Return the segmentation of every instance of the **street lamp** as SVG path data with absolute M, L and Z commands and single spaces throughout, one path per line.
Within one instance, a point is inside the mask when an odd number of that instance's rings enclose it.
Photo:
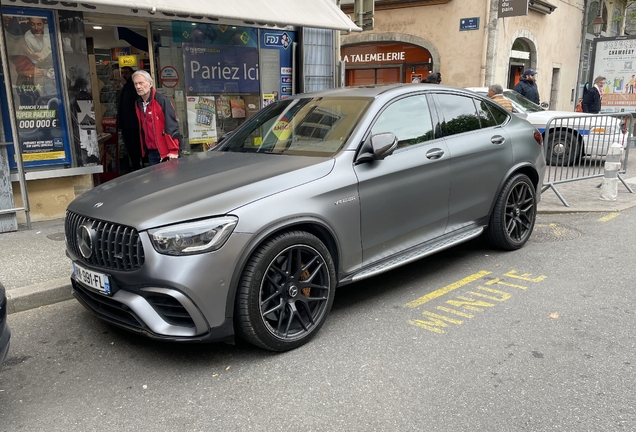
M 600 8 L 599 6 L 599 10 L 597 16 L 593 21 L 592 23 L 593 29 L 593 34 L 597 37 L 599 37 L 602 31 L 602 28 L 604 24 L 603 18 L 601 17 Z

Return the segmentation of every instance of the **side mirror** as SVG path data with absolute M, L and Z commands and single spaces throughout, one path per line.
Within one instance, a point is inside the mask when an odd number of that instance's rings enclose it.
M 371 143 L 376 160 L 382 160 L 391 155 L 398 145 L 398 140 L 396 136 L 391 132 L 387 132 L 385 133 L 381 133 L 371 136 Z
M 393 153 L 398 145 L 398 140 L 394 133 L 389 132 L 372 135 L 368 141 L 363 145 L 356 161 L 356 165 L 377 160 L 382 160 Z
M 543 102 L 539 105 L 545 110 L 547 110 L 549 108 L 549 104 L 547 102 Z

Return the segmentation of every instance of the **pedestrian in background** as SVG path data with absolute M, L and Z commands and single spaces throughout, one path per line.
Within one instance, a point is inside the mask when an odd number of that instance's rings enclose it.
M 606 83 L 606 78 L 602 76 L 597 76 L 594 80 L 592 88 L 585 93 L 583 97 L 582 108 L 584 113 L 589 113 L 596 114 L 600 112 L 602 99 L 603 89 Z
M 501 85 L 497 84 L 493 84 L 489 86 L 487 96 L 496 102 L 501 105 L 509 111 L 512 112 L 512 102 L 503 96 L 503 89 Z
M 131 171 L 140 169 L 142 167 L 141 156 L 141 145 L 139 124 L 135 108 L 136 102 L 138 96 L 134 85 L 132 81 L 132 76 L 135 71 L 130 66 L 125 66 L 120 68 L 121 77 L 126 81 L 121 90 L 119 100 L 117 115 L 117 125 L 124 141 L 131 163 Z
M 437 72 L 439 73 L 433 73 L 428 75 L 422 82 L 424 83 L 428 83 L 441 84 L 441 73 Z
M 179 131 L 178 119 L 174 107 L 168 98 L 153 88 L 153 80 L 150 74 L 143 70 L 138 70 L 132 76 L 133 83 L 139 97 L 136 103 L 136 111 L 139 122 L 139 126 L 141 133 L 141 148 L 142 156 L 147 154 L 149 165 L 153 165 L 179 157 L 181 135 Z
M 540 104 L 540 98 L 537 85 L 536 84 L 536 78 L 537 72 L 532 69 L 526 69 L 521 77 L 519 83 L 512 89 L 531 101 L 537 104 Z

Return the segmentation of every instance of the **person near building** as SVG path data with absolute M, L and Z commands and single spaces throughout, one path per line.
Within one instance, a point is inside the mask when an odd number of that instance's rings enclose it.
M 505 108 L 512 113 L 512 102 L 503 96 L 503 89 L 501 85 L 497 84 L 493 84 L 489 86 L 487 96 Z
M 526 69 L 521 77 L 519 83 L 512 89 L 519 93 L 534 103 L 539 104 L 540 102 L 540 98 L 537 85 L 536 84 L 536 78 L 537 72 L 532 69 Z
M 594 80 L 592 88 L 585 93 L 583 97 L 582 108 L 584 113 L 588 113 L 595 114 L 599 113 L 601 109 L 601 105 L 603 90 L 606 82 L 606 78 L 602 76 L 597 76 Z
M 129 155 L 132 171 L 142 168 L 141 157 L 141 147 L 139 123 L 137 116 L 135 107 L 138 95 L 132 80 L 132 76 L 134 72 L 133 68 L 128 66 L 120 67 L 120 73 L 125 82 L 121 90 L 119 100 L 117 115 L 117 125 L 122 137 Z
M 132 80 L 138 96 L 135 107 L 139 124 L 142 156 L 148 155 L 149 165 L 153 165 L 179 157 L 181 136 L 179 132 L 178 119 L 174 107 L 168 98 L 153 88 L 153 80 L 150 74 L 143 70 L 138 70 L 132 74 Z
M 428 83 L 441 84 L 442 79 L 441 78 L 441 73 L 437 72 L 439 73 L 432 73 L 428 75 L 428 76 L 424 78 L 423 83 Z

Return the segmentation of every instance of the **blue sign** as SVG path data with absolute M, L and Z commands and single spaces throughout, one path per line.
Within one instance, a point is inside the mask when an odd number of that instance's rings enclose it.
M 13 90 L 13 99 L 18 133 L 18 137 L 6 136 L 15 143 L 7 148 L 11 170 L 17 168 L 14 145 L 20 144 L 24 166 L 29 168 L 62 165 L 69 165 L 71 161 L 71 153 L 65 109 L 65 95 L 62 89 L 55 23 L 53 12 L 29 8 L 13 7 L 2 7 L 3 23 L 9 61 L 3 79 L 9 79 Z M 6 112 L 7 99 L 4 93 L 0 98 L 2 105 L 2 112 Z M 3 84 L 1 93 L 6 89 Z
M 241 46 L 200 46 L 190 43 L 183 43 L 185 66 L 185 83 L 188 94 L 233 93 L 256 93 L 260 92 L 258 49 Z
M 281 33 L 277 32 L 275 33 L 265 33 L 263 36 L 263 44 L 267 47 L 281 47 L 285 50 L 289 48 L 293 41 L 289 34 L 286 32 Z
M 479 24 L 480 20 L 479 16 L 474 18 L 464 18 L 460 19 L 460 31 L 477 30 L 479 29 Z

